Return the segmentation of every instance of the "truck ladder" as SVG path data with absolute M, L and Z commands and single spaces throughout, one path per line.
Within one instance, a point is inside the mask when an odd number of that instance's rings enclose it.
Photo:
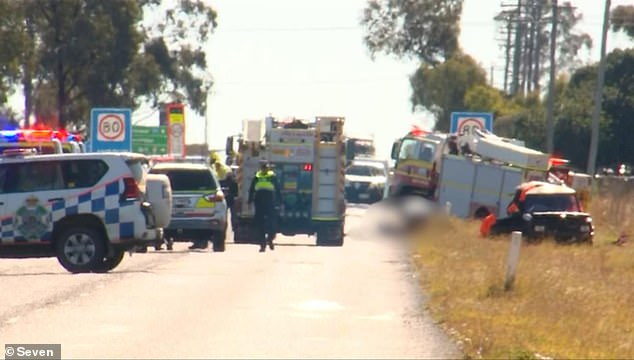
M 313 203 L 312 216 L 313 220 L 322 221 L 332 221 L 341 220 L 345 209 L 344 205 L 345 167 L 345 155 L 343 147 L 343 125 L 344 119 L 337 117 L 323 117 L 317 119 L 316 141 L 315 146 L 316 150 L 313 175 Z

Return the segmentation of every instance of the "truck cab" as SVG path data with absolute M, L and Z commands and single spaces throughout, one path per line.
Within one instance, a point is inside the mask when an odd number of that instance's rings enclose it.
M 414 194 L 430 199 L 434 198 L 438 181 L 438 176 L 441 166 L 442 155 L 450 151 L 449 143 L 450 137 L 446 134 L 430 133 L 417 130 L 413 130 L 404 137 L 395 141 L 392 147 L 391 158 L 395 161 L 394 168 L 394 175 L 389 188 L 389 196 L 396 196 Z

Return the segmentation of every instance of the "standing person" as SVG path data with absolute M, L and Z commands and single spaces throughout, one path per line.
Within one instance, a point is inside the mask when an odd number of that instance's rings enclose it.
M 236 230 L 234 225 L 238 215 L 235 214 L 235 206 L 234 208 L 235 198 L 238 196 L 239 188 L 233 172 L 229 172 L 225 179 L 225 186 L 224 184 L 223 189 L 228 209 L 229 208 L 230 214 L 231 220 L 230 218 L 232 232 Z
M 263 160 L 260 163 L 260 170 L 256 172 L 255 176 L 252 181 L 249 189 L 248 204 L 255 203 L 255 221 L 257 229 L 258 239 L 260 243 L 260 252 L 265 252 L 267 243 L 272 251 L 274 247 L 273 241 L 275 237 L 276 233 L 277 214 L 276 207 L 281 201 L 281 190 L 276 175 L 271 169 L 267 161 Z
M 224 187 L 224 182 L 228 174 L 232 172 L 231 168 L 220 161 L 220 156 L 216 152 L 212 152 L 210 156 L 210 164 L 212 169 L 216 175 L 221 184 L 221 187 Z

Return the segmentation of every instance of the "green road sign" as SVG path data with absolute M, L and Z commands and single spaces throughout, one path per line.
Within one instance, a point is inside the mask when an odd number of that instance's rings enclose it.
M 167 126 L 161 126 L 155 127 L 147 126 L 132 126 L 132 151 L 134 152 L 143 153 L 147 155 L 163 155 L 167 154 Z

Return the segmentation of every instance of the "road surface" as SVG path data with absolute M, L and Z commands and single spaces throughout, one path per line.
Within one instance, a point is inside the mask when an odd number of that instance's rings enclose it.
M 10 343 L 61 343 L 64 358 L 460 358 L 460 352 L 421 310 L 422 298 L 404 248 L 397 240 L 381 236 L 368 225 L 372 220 L 363 206 L 349 208 L 347 220 L 347 236 L 343 247 L 314 247 L 314 239 L 304 236 L 278 237 L 276 250 L 259 253 L 257 245 L 227 244 L 227 252 L 187 251 L 188 244 L 177 243 L 174 251 L 153 251 L 126 257 L 118 268 L 110 274 L 69 274 L 53 259 L 0 259 L 0 346 Z

